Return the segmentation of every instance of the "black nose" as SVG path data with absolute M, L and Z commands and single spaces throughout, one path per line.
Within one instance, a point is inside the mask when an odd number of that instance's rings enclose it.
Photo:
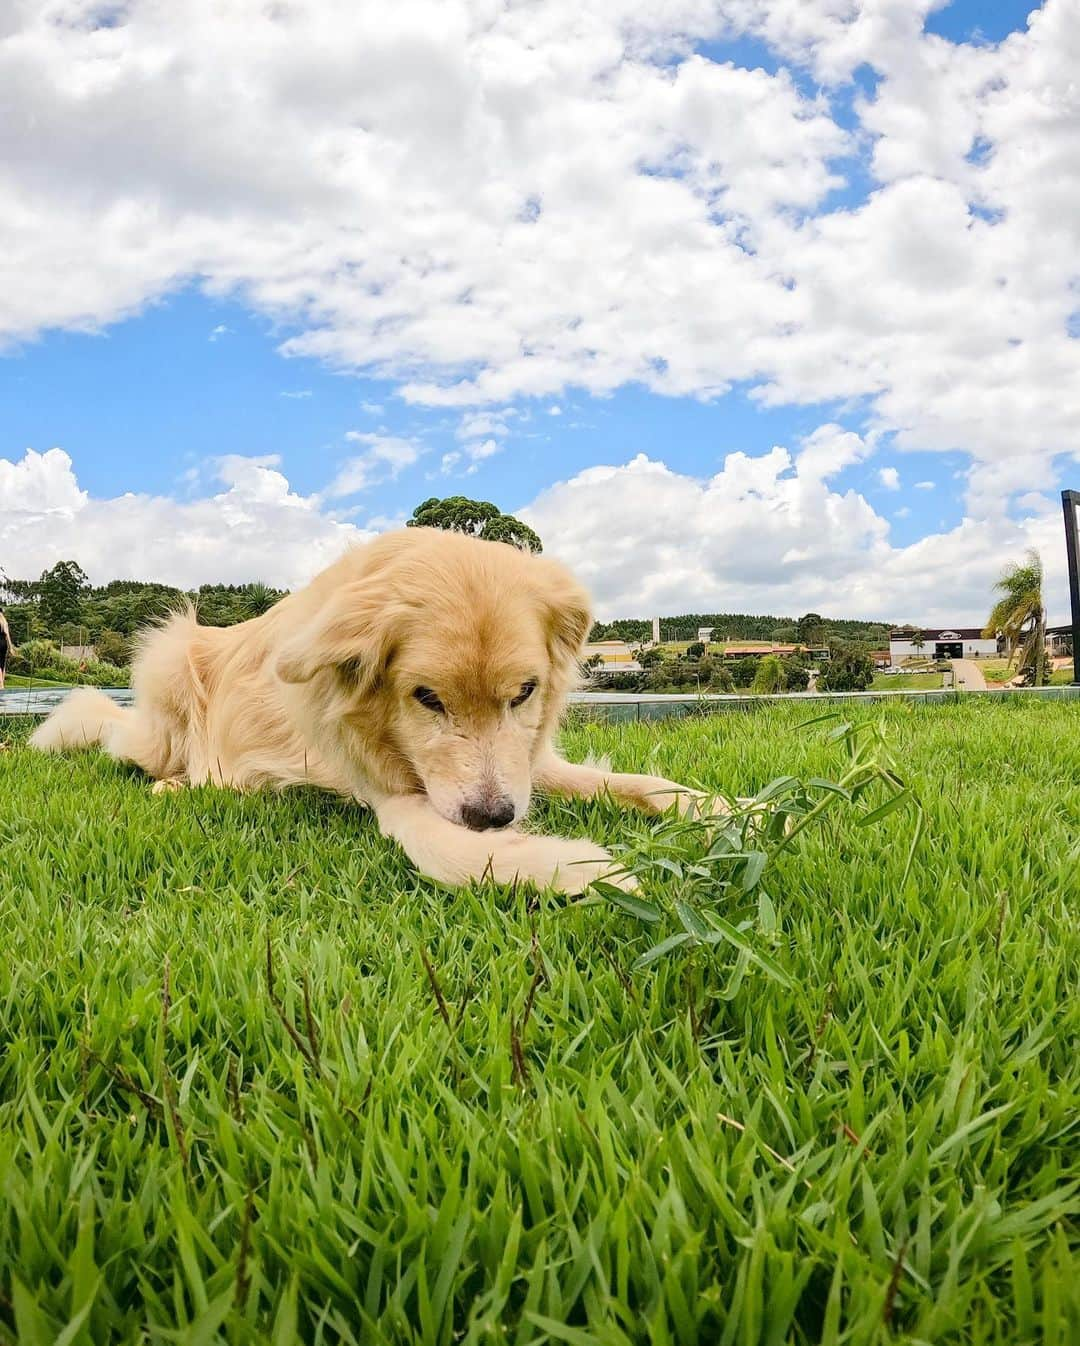
M 470 829 L 480 831 L 508 826 L 514 819 L 515 811 L 513 802 L 508 798 L 503 798 L 490 803 L 480 804 L 467 803 L 462 805 L 461 812 L 462 823 Z

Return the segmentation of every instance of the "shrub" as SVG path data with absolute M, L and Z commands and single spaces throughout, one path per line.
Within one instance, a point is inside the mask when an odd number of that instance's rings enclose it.
M 608 675 L 595 681 L 592 690 L 639 692 L 645 690 L 646 682 L 646 675 L 639 672 L 630 671 Z
M 758 665 L 751 688 L 756 693 L 770 694 L 783 691 L 785 687 L 785 678 L 783 666 L 778 656 L 774 655 L 768 655 L 758 660 Z
M 102 660 L 92 660 L 78 666 L 75 676 L 69 679 L 81 684 L 102 687 L 126 687 L 130 685 L 130 670 Z
M 10 662 L 11 671 L 17 675 L 51 681 L 103 687 L 125 687 L 130 685 L 129 670 L 99 659 L 80 662 L 64 656 L 54 642 L 47 640 L 33 640 L 18 649 Z
M 874 672 L 873 662 L 867 654 L 855 648 L 837 649 L 817 680 L 819 689 L 825 691 L 860 691 L 868 689 L 873 684 Z
M 98 660 L 116 666 L 125 666 L 130 663 L 131 651 L 131 645 L 129 639 L 117 631 L 111 630 L 103 630 L 93 642 L 96 655 Z
M 713 667 L 709 681 L 710 690 L 729 693 L 735 691 L 735 684 L 730 671 L 726 666 L 716 663 Z
M 757 671 L 758 660 L 751 655 L 733 661 L 727 665 L 735 688 L 749 688 L 753 682 Z
M 28 676 L 43 667 L 49 665 L 62 658 L 59 648 L 53 641 L 45 639 L 32 639 L 17 647 L 10 659 L 9 666 L 12 673 L 24 676 Z

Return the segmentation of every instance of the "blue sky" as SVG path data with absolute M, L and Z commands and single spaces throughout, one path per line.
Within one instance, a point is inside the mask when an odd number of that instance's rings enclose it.
M 580 300 L 584 355 L 535 311 L 548 299 L 572 313 L 579 287 L 557 281 L 567 245 L 554 235 L 551 281 L 513 289 L 532 261 L 527 250 L 495 277 L 482 250 L 465 256 L 467 234 L 387 180 L 381 207 L 403 218 L 401 255 L 357 253 L 348 211 L 322 232 L 314 205 L 298 211 L 304 246 L 295 256 L 275 238 L 258 262 L 245 258 L 243 211 L 261 248 L 282 218 L 257 195 L 273 176 L 273 145 L 264 149 L 241 193 L 234 157 L 213 165 L 212 127 L 199 160 L 184 158 L 206 128 L 178 99 L 176 133 L 157 168 L 144 148 L 114 147 L 134 168 L 73 185 L 62 139 L 41 146 L 16 185 L 18 203 L 86 211 L 86 239 L 28 240 L 21 293 L 0 348 L 0 485 L 9 471 L 8 532 L 0 525 L 0 567 L 18 575 L 70 542 L 64 513 L 132 497 L 198 507 L 225 490 L 249 490 L 221 461 L 255 460 L 254 492 L 327 521 L 316 556 L 353 530 L 385 527 L 428 495 L 464 492 L 530 512 L 590 575 L 608 605 L 661 602 L 798 605 L 815 597 L 805 558 L 812 553 L 841 605 L 902 615 L 911 583 L 938 602 L 937 553 L 955 570 L 973 545 L 985 579 L 993 523 L 1009 547 L 1043 535 L 1053 492 L 1076 477 L 1077 447 L 1049 426 L 1013 448 L 1006 431 L 1040 395 L 1044 367 L 1070 355 L 1068 345 L 1046 349 L 1046 301 L 1025 274 L 965 278 L 966 252 L 1009 251 L 1010 192 L 1008 103 L 987 92 L 997 82 L 1045 81 L 1053 34 L 1040 49 L 1026 32 L 1030 4 L 954 0 L 890 38 L 871 22 L 838 27 L 823 4 L 801 48 L 786 38 L 780 4 L 757 30 L 662 44 L 643 61 L 629 44 L 619 75 L 628 81 L 626 114 L 687 85 L 685 105 L 655 115 L 634 170 L 597 206 L 610 233 L 582 276 L 598 273 L 606 299 Z M 671 260 L 669 307 L 663 238 L 623 236 L 618 217 L 657 155 L 672 208 L 672 238 L 686 228 L 687 201 L 708 199 L 713 242 Z M 753 537 L 755 507 L 796 518 L 788 553 L 795 593 L 739 570 L 737 513 Z M 647 537 L 648 503 L 619 494 L 644 480 L 628 466 L 643 457 L 665 471 L 665 488 L 688 492 L 686 554 L 668 554 L 679 519 Z M 790 492 L 802 446 L 825 426 L 860 436 L 828 472 L 822 493 Z M 115 32 L 95 35 L 134 51 L 189 39 L 136 0 Z M 655 567 L 667 565 L 672 582 L 639 589 L 598 558 L 618 551 L 620 514 Z M 409 108 L 386 129 L 387 143 L 420 157 L 441 134 L 446 111 Z M 96 233 L 110 211 L 154 210 L 153 239 L 112 245 Z M 691 534 L 719 512 L 735 554 L 699 569 Z M 790 456 L 762 489 L 724 468 L 731 453 L 762 460 L 777 445 Z M 566 183 L 547 164 L 537 159 L 533 214 L 553 220 Z M 482 194 L 505 185 L 488 164 L 471 201 L 448 186 L 447 215 L 490 212 Z M 610 466 L 612 515 L 573 512 Z M 995 285 L 1031 298 L 1031 317 L 995 317 Z M 995 359 L 1033 383 L 1012 406 L 994 405 L 1012 375 L 989 377 Z M 987 78 L 972 82 L 962 59 L 934 54 L 937 38 L 979 55 Z M 771 186 L 761 165 L 796 133 L 806 137 Z M 321 248 L 344 259 L 285 282 L 281 273 Z M 149 506 L 139 563 L 170 569 L 152 547 L 157 505 Z M 322 110 L 327 136 L 341 134 L 357 113 L 343 103 Z M 866 563 L 889 580 L 872 589 L 836 578 Z M 53 112 L 74 117 L 58 53 Z M 935 302 L 956 276 L 957 332 Z M 566 53 L 591 69 L 568 10 Z M 102 542 L 90 556 L 94 571 L 125 562 Z M 208 554 L 206 563 L 268 568 L 256 547 L 247 561 Z M 434 287 L 440 269 L 463 275 L 456 298 Z M 495 417 L 496 433 L 468 435 L 469 416 Z M 581 99 L 582 126 L 607 114 L 589 94 Z M 103 133 L 93 152 L 110 165 L 116 132 Z M 821 538 L 852 530 L 832 556 L 820 556 Z M 740 141 L 771 135 L 763 147 L 739 163 Z M 412 53 L 405 34 L 396 52 L 406 82 Z M 754 328 L 758 295 L 777 309 Z M 864 269 L 844 277 L 845 257 L 864 254 Z M 357 490 L 336 490 L 331 483 L 351 469 Z M 566 132 L 551 101 L 553 144 Z M 1017 126 L 1015 153 L 1022 156 L 1030 127 Z M 277 526 L 250 513 L 253 535 Z M 295 109 L 280 108 L 282 144 Z M 577 189 L 590 212 L 588 168 Z M 1076 284 L 1063 249 L 1062 286 Z M 199 245 L 184 234 L 199 211 Z M 640 297 L 619 301 L 647 273 Z M 996 321 L 1002 336 L 977 351 Z M 540 376 L 521 354 L 543 356 Z M 705 277 L 679 294 L 691 270 Z
M 776 445 L 793 445 L 825 420 L 860 423 L 839 404 L 764 408 L 739 389 L 713 401 L 659 396 L 634 385 L 600 398 L 575 389 L 566 396 L 523 400 L 506 449 L 466 478 L 441 476 L 438 459 L 456 448 L 456 414 L 409 405 L 396 396 L 393 382 L 333 370 L 315 359 L 279 355 L 283 332 L 239 304 L 211 299 L 192 286 L 97 334 L 53 332 L 0 360 L 0 411 L 11 448 L 64 446 L 78 456 L 80 485 L 98 497 L 134 492 L 188 497 L 206 484 L 188 474 L 223 454 L 278 455 L 289 481 L 304 494 L 317 492 L 351 456 L 349 431 L 381 432 L 420 440 L 432 453 L 396 480 L 381 484 L 377 499 L 350 500 L 360 517 L 406 515 L 427 495 L 460 492 L 495 499 L 507 510 L 524 505 L 549 483 L 589 467 L 644 453 L 688 474 L 710 476 L 730 450 L 760 455 Z M 963 456 L 894 452 L 838 474 L 839 485 L 862 492 L 892 512 L 907 506 L 913 513 L 894 524 L 901 541 L 955 525 L 961 515 L 959 484 L 948 476 L 965 462 Z M 895 462 L 903 473 L 899 492 L 880 484 L 879 469 Z M 930 473 L 941 479 L 941 491 L 914 490 Z

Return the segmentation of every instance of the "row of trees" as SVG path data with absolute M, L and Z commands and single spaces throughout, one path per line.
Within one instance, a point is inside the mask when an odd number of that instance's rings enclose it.
M 718 639 L 731 638 L 797 644 L 811 648 L 825 647 L 834 639 L 863 642 L 874 649 L 888 642 L 889 623 L 823 617 L 815 612 L 797 618 L 739 613 L 692 613 L 660 618 L 662 639 L 672 641 L 695 640 L 700 627 L 712 627 Z M 595 623 L 590 634 L 592 641 L 616 639 L 632 644 L 651 639 L 653 621 L 644 619 L 618 619 L 612 621 Z
M 127 640 L 135 631 L 191 600 L 197 605 L 201 622 L 211 625 L 229 625 L 263 613 L 283 595 L 261 582 L 243 585 L 205 585 L 193 592 L 158 583 L 120 580 L 95 588 L 75 560 L 60 561 L 38 579 L 0 581 L 0 600 L 5 602 L 16 643 L 42 636 L 63 644 L 104 643 L 112 660 L 123 660 Z M 746 639 L 768 639 L 817 647 L 833 637 L 879 643 L 887 636 L 887 625 L 826 618 L 812 612 L 797 619 L 735 613 L 694 613 L 663 619 L 666 636 L 693 640 L 700 626 L 712 626 L 720 633 Z M 426 499 L 416 507 L 407 525 L 443 528 L 490 540 L 502 541 L 536 553 L 542 550 L 541 538 L 528 525 L 489 502 L 456 497 Z M 594 625 L 592 639 L 619 638 L 632 642 L 646 640 L 651 634 L 651 621 L 644 619 L 624 619 Z
M 729 692 L 746 689 L 756 693 L 775 693 L 807 690 L 813 664 L 801 650 L 788 658 L 775 655 L 753 656 L 727 661 L 707 655 L 702 645 L 691 645 L 684 655 L 674 655 L 655 648 L 639 650 L 637 656 L 643 671 L 607 674 L 602 682 L 605 689 L 644 692 Z M 817 685 L 821 690 L 841 691 L 864 690 L 872 685 L 874 674 L 873 662 L 866 650 L 857 644 L 837 643 L 830 660 L 820 671 Z M 600 666 L 600 657 L 595 655 L 585 668 Z
M 242 585 L 205 585 L 192 592 L 153 582 L 119 581 L 95 588 L 75 560 L 60 561 L 36 580 L 0 579 L 0 596 L 16 647 L 49 640 L 58 658 L 60 645 L 93 645 L 98 661 L 118 668 L 130 660 L 132 636 L 142 627 L 191 601 L 205 625 L 226 626 L 261 615 L 282 597 L 284 592 L 258 582 Z M 723 636 L 796 643 L 805 648 L 829 647 L 832 658 L 822 670 L 818 686 L 844 691 L 870 684 L 874 673 L 868 650 L 888 640 L 888 624 L 824 618 L 813 611 L 797 619 L 727 613 L 693 613 L 662 620 L 667 637 L 694 639 L 700 627 L 711 627 Z M 985 634 L 1005 636 L 1024 681 L 1040 685 L 1047 677 L 1042 563 L 1033 550 L 1023 563 L 1009 566 L 996 586 L 1001 596 L 988 618 Z M 729 679 L 733 686 L 796 690 L 805 670 L 805 661 L 767 656 L 722 665 L 710 659 L 704 646 L 695 641 L 682 661 L 665 661 L 627 678 L 675 687 L 692 685 L 721 690 Z M 540 553 L 543 544 L 534 529 L 490 503 L 459 496 L 427 499 L 415 508 L 407 526 L 442 528 Z M 653 624 L 644 618 L 593 624 L 591 639 L 649 640 Z
M 0 577 L 0 606 L 5 609 L 16 648 L 11 671 L 64 681 L 119 685 L 126 681 L 124 670 L 130 661 L 135 633 L 189 603 L 195 606 L 201 624 L 224 627 L 262 615 L 285 594 L 259 581 L 240 585 L 208 584 L 191 591 L 151 581 L 115 580 L 103 586 L 93 586 L 77 560 L 61 560 L 35 580 Z M 458 496 L 445 499 L 431 498 L 417 506 L 407 525 L 441 528 L 516 546 L 539 554 L 542 540 L 526 523 L 502 512 L 491 503 Z M 63 656 L 61 647 L 93 647 L 93 656 L 73 659 Z
M 117 665 L 128 662 L 132 636 L 143 627 L 190 602 L 196 606 L 201 623 L 223 627 L 262 614 L 283 596 L 283 592 L 261 583 L 242 585 L 207 585 L 188 591 L 154 582 L 114 581 L 99 587 L 92 586 L 76 560 L 59 562 L 35 580 L 0 580 L 0 605 L 4 606 L 16 647 L 42 638 L 59 645 L 93 645 L 99 657 Z

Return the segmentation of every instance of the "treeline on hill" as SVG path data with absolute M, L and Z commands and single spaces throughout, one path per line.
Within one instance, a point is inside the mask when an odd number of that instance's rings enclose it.
M 830 618 L 811 613 L 800 618 L 732 613 L 703 613 L 660 618 L 661 639 L 665 641 L 695 641 L 700 627 L 713 627 L 713 641 L 736 639 L 798 644 L 811 647 L 827 644 L 830 636 L 879 648 L 888 644 L 889 623 Z M 590 641 L 621 640 L 631 644 L 652 639 L 652 619 L 627 619 L 593 623 Z
M 609 691 L 673 693 L 728 693 L 745 690 L 767 694 L 806 691 L 814 670 L 817 691 L 863 691 L 873 685 L 874 663 L 863 644 L 829 636 L 829 659 L 813 659 L 801 648 L 786 656 L 769 653 L 725 660 L 708 654 L 701 643 L 694 642 L 681 654 L 653 647 L 639 651 L 640 671 L 605 672 L 595 685 Z M 594 675 L 600 663 L 599 654 L 586 661 L 586 672 Z
M 93 587 L 77 562 L 64 560 L 34 580 L 0 579 L 0 603 L 6 612 L 16 649 L 8 668 L 13 674 L 49 681 L 110 686 L 127 686 L 135 633 L 188 604 L 194 604 L 201 624 L 225 627 L 263 614 L 285 594 L 262 583 L 238 585 L 213 584 L 187 591 L 160 583 L 124 580 Z M 812 648 L 829 645 L 835 655 L 827 678 L 841 674 L 835 657 L 848 647 L 861 656 L 859 678 L 873 671 L 865 649 L 887 642 L 887 624 L 823 618 L 814 612 L 797 619 L 713 612 L 660 619 L 663 639 L 695 641 L 699 627 L 714 627 L 714 639 L 770 640 Z M 633 690 L 723 690 L 751 686 L 759 690 L 800 690 L 807 685 L 809 662 L 802 654 L 791 658 L 753 658 L 727 663 L 710 657 L 701 646 L 676 659 L 651 651 L 643 660 L 645 671 L 612 679 L 605 685 Z M 633 644 L 651 639 L 652 621 L 627 619 L 594 624 L 590 639 L 621 639 Z
M 0 579 L 0 601 L 8 620 L 16 650 L 9 662 L 10 673 L 48 681 L 71 682 L 102 686 L 127 686 L 134 635 L 141 629 L 192 603 L 202 624 L 225 627 L 262 614 L 283 596 L 283 592 L 261 583 L 241 585 L 204 585 L 189 591 L 154 582 L 115 580 L 101 587 L 93 587 L 77 562 L 64 560 L 35 580 Z M 64 647 L 78 651 L 65 655 Z

